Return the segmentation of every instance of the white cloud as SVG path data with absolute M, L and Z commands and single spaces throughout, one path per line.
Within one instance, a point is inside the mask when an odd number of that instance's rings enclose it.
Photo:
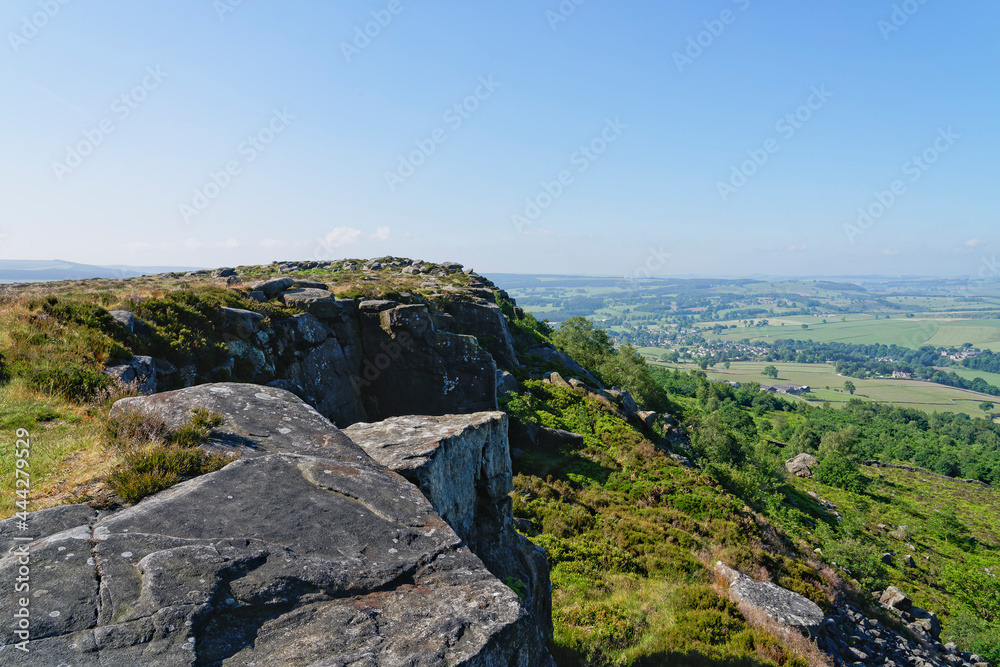
M 189 238 L 184 241 L 184 246 L 186 249 L 193 250 L 202 247 L 202 242 L 196 239 Z
M 894 256 L 899 254 L 899 250 L 891 249 L 888 248 L 884 250 L 883 249 L 882 254 L 888 256 Z
M 986 245 L 987 241 L 979 239 L 971 239 L 966 241 L 959 247 L 955 248 L 953 252 L 957 254 L 964 253 L 968 253 L 972 252 L 974 248 L 981 246 Z
M 231 237 L 225 241 L 218 243 L 217 246 L 223 248 L 231 250 L 238 248 L 242 244 L 236 239 Z
M 287 244 L 283 241 L 267 238 L 269 239 L 264 239 L 259 242 L 259 245 L 265 248 L 283 247 Z
M 391 231 L 389 227 L 385 226 L 381 226 L 377 228 L 375 233 L 371 235 L 371 239 L 372 238 L 379 241 L 383 241 L 387 240 L 391 238 Z
M 526 230 L 522 233 L 525 236 L 551 237 L 556 235 L 556 231 L 551 229 L 540 229 L 536 230 Z
M 798 246 L 794 245 L 788 246 L 786 250 L 792 252 L 803 251 L 807 250 L 807 246 L 804 244 Z
M 340 247 L 356 243 L 363 235 L 363 231 L 349 227 L 336 227 L 329 232 L 323 237 L 322 241 L 323 247 L 332 248 Z
M 143 242 L 134 242 L 126 245 L 126 249 L 130 251 L 146 250 L 152 247 L 151 243 Z

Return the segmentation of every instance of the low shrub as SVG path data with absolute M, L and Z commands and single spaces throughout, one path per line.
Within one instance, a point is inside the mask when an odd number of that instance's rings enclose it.
M 221 469 L 233 459 L 225 455 L 210 455 L 200 450 L 178 448 L 160 444 L 142 451 L 128 454 L 122 464 L 112 472 L 108 479 L 109 486 L 124 502 L 133 504 L 144 498 L 174 485 L 186 478 L 191 478 Z
M 90 400 L 98 391 L 108 389 L 113 383 L 113 379 L 91 368 L 78 364 L 69 363 L 57 368 L 49 368 L 33 371 L 27 374 L 26 382 L 29 387 L 38 391 L 57 394 L 70 400 L 81 401 Z
M 209 437 L 212 428 L 223 424 L 223 415 L 199 407 L 194 413 L 190 421 L 179 429 L 170 435 L 169 439 L 171 443 L 183 448 L 192 448 L 201 445 Z
M 109 476 L 107 481 L 112 490 L 125 502 L 133 504 L 148 496 L 170 487 L 184 480 L 220 469 L 234 459 L 224 454 L 208 454 L 197 447 L 208 438 L 212 427 L 222 424 L 222 416 L 205 409 L 196 409 L 187 423 L 172 433 L 168 433 L 166 425 L 155 413 L 143 410 L 124 410 L 107 421 L 105 431 L 106 440 L 121 453 L 122 461 Z

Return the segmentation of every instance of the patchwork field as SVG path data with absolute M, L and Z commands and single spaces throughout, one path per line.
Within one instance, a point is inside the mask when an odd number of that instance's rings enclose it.
M 831 364 L 808 364 L 756 362 L 732 362 L 730 370 L 719 366 L 706 370 L 710 378 L 738 382 L 758 382 L 762 384 L 789 384 L 806 385 L 812 388 L 810 396 L 804 399 L 812 403 L 828 402 L 833 405 L 845 403 L 853 397 L 844 388 L 845 381 L 850 380 L 857 387 L 854 397 L 866 400 L 889 403 L 932 412 L 952 412 L 981 417 L 984 413 L 979 407 L 979 403 L 990 402 L 1000 405 L 1000 398 L 947 386 L 915 380 L 865 379 L 846 378 L 838 374 Z M 775 365 L 779 372 L 778 379 L 772 380 L 760 374 L 767 365 Z M 689 369 L 697 368 L 696 364 L 666 364 L 650 359 L 655 366 Z M 647 348 L 643 351 L 647 353 L 652 350 Z
M 769 327 L 744 327 L 734 321 L 719 323 L 725 325 L 735 324 L 739 327 L 719 334 L 705 333 L 706 337 L 734 341 L 748 338 L 753 341 L 785 339 L 862 344 L 893 344 L 913 348 L 929 345 L 948 347 L 961 347 L 965 342 L 982 349 L 1000 350 L 1000 320 L 925 318 L 875 319 L 870 316 L 847 316 L 846 320 L 830 318 L 823 324 L 823 318 L 804 316 L 768 318 Z M 807 329 L 802 328 L 803 324 L 809 325 Z

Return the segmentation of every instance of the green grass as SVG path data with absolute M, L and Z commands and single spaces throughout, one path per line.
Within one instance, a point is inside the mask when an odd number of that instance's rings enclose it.
M 104 406 L 81 405 L 60 396 L 43 394 L 28 388 L 23 382 L 14 381 L 0 387 L 0 488 L 11 491 L 0 496 L 0 518 L 10 517 L 15 511 L 15 431 L 22 428 L 28 431 L 30 444 L 28 472 L 31 486 L 29 510 L 33 511 L 70 501 L 80 490 L 97 484 L 110 465 L 101 443 L 103 426 L 99 415 Z

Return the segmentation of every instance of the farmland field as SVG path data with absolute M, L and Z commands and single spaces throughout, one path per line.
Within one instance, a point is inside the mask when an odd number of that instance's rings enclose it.
M 729 370 L 718 366 L 706 370 L 709 378 L 743 383 L 754 382 L 765 384 L 792 384 L 809 386 L 812 390 L 807 402 L 816 403 L 828 402 L 833 405 L 846 403 L 852 396 L 843 389 L 845 380 L 850 379 L 856 387 L 854 397 L 872 401 L 881 402 L 932 412 L 953 412 L 982 417 L 984 412 L 978 407 L 981 402 L 993 402 L 1000 405 L 1000 398 L 947 386 L 916 380 L 864 379 L 846 378 L 839 375 L 831 364 L 810 364 L 755 362 L 732 362 Z M 779 374 L 775 381 L 760 374 L 763 368 L 769 365 L 777 366 Z M 652 361 L 655 366 L 692 370 L 698 367 L 693 364 L 668 364 Z
M 737 324 L 738 328 L 729 330 L 719 334 L 706 333 L 707 337 L 736 341 L 748 338 L 753 341 L 785 339 L 862 344 L 894 344 L 911 348 L 918 348 L 924 345 L 947 347 L 961 347 L 965 342 L 979 348 L 1000 351 L 1000 320 L 921 318 L 877 320 L 871 317 L 855 318 L 848 317 L 846 322 L 830 319 L 824 324 L 822 318 L 804 316 L 769 318 L 769 327 L 742 327 L 739 322 L 720 322 L 724 325 Z M 802 329 L 802 324 L 808 325 L 808 329 Z

